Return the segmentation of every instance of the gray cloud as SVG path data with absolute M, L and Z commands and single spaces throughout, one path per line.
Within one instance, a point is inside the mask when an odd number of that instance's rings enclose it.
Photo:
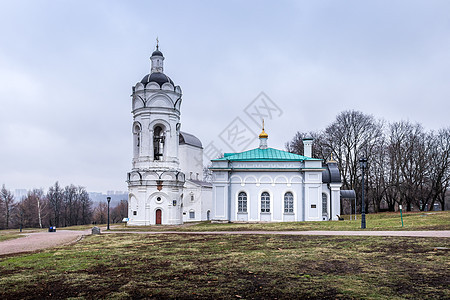
M 126 172 L 131 168 L 131 87 L 149 71 L 149 58 L 158 35 L 165 58 L 165 72 L 183 89 L 182 130 L 198 135 L 205 145 L 213 140 L 219 142 L 218 134 L 236 117 L 241 116 L 246 121 L 243 109 L 263 90 L 283 111 L 282 117 L 266 123 L 270 146 L 280 148 L 298 131 L 321 130 L 343 109 L 356 109 L 390 121 L 405 119 L 422 123 L 429 130 L 449 125 L 448 118 L 450 27 L 447 14 L 450 4 L 445 1 L 315 1 L 252 1 L 194 2 L 176 1 L 167 3 L 143 1 L 11 1 L 1 3 L 0 16 L 0 142 L 0 182 L 11 188 L 48 187 L 58 179 L 63 185 L 72 183 L 86 186 L 91 191 L 126 190 Z

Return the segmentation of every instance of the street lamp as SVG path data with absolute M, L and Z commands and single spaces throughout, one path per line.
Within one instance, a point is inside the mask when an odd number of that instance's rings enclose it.
M 361 228 L 364 229 L 366 228 L 365 209 L 364 194 L 364 171 L 367 166 L 367 159 L 363 157 L 358 161 L 360 162 L 360 166 L 362 170 L 362 202 L 361 221 Z
M 108 207 L 108 217 L 107 226 L 107 230 L 110 230 L 110 212 L 109 214 L 110 209 L 110 205 L 111 197 L 107 197 Z

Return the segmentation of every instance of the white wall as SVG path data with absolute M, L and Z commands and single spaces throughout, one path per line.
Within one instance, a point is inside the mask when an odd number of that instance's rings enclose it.
M 185 173 L 186 179 L 199 180 L 203 180 L 203 150 L 204 149 L 185 144 L 179 145 L 179 156 L 180 168 L 183 173 Z
M 268 162 L 273 171 L 266 169 L 260 171 L 246 170 L 240 171 L 235 169 L 229 172 L 220 168 L 227 169 L 227 163 L 223 161 L 213 162 L 213 218 L 219 220 L 242 221 L 270 221 L 274 222 L 293 221 L 323 221 L 322 202 L 322 193 L 327 191 L 328 199 L 328 214 L 325 219 L 331 218 L 336 219 L 330 213 L 334 215 L 339 214 L 339 196 L 340 184 L 333 185 L 332 190 L 328 189 L 327 185 L 322 183 L 322 170 L 321 161 L 308 161 L 296 171 L 283 171 L 283 167 L 291 166 L 292 162 Z M 284 213 L 284 194 L 291 191 L 294 198 L 294 213 Z M 238 213 L 238 194 L 244 191 L 247 195 L 247 213 Z M 261 196 L 262 192 L 268 192 L 270 196 L 270 213 L 261 213 Z M 232 167 L 238 168 L 266 167 L 264 162 L 233 162 Z

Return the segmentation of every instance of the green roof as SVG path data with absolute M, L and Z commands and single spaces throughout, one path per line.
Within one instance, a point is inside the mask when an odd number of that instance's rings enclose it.
M 321 160 L 317 159 L 295 154 L 288 152 L 271 148 L 263 149 L 257 148 L 251 150 L 239 153 L 225 153 L 223 158 L 212 160 L 215 161 L 293 161 L 316 160 Z

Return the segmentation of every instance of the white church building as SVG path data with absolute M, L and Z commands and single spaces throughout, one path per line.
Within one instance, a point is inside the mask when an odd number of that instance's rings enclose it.
M 132 126 L 133 140 L 133 152 L 132 169 L 127 176 L 129 196 L 128 205 L 128 225 L 181 224 L 186 221 L 209 220 L 212 204 L 212 184 L 203 181 L 203 150 L 201 141 L 193 135 L 181 131 L 180 112 L 182 100 L 182 91 L 164 72 L 163 64 L 164 58 L 158 46 L 151 56 L 151 72 L 132 88 L 132 106 L 133 122 Z
M 239 153 L 225 153 L 223 158 L 212 160 L 213 182 L 213 219 L 225 221 L 258 221 L 275 222 L 298 221 L 314 221 L 337 220 L 340 213 L 340 191 L 341 183 L 340 174 L 335 161 L 330 161 L 323 165 L 321 159 L 312 158 L 312 139 L 304 139 L 304 156 L 299 155 L 267 147 L 268 136 L 264 130 L 259 136 L 260 144 L 258 148 Z
M 201 141 L 194 135 L 181 131 L 181 113 L 182 91 L 164 72 L 163 63 L 165 58 L 157 46 L 151 57 L 151 72 L 132 88 L 133 142 L 132 170 L 127 174 L 129 195 L 128 204 L 128 225 L 181 224 L 187 221 L 214 220 L 223 221 L 265 221 L 269 222 L 337 220 L 337 215 L 340 215 L 340 193 L 341 181 L 336 162 L 332 161 L 325 163 L 319 159 L 312 158 L 312 139 L 304 139 L 305 151 L 303 156 L 267 147 L 268 135 L 263 131 L 260 135 L 260 144 L 258 148 L 239 153 L 225 153 L 223 158 L 212 160 L 213 183 L 203 182 L 203 150 Z

